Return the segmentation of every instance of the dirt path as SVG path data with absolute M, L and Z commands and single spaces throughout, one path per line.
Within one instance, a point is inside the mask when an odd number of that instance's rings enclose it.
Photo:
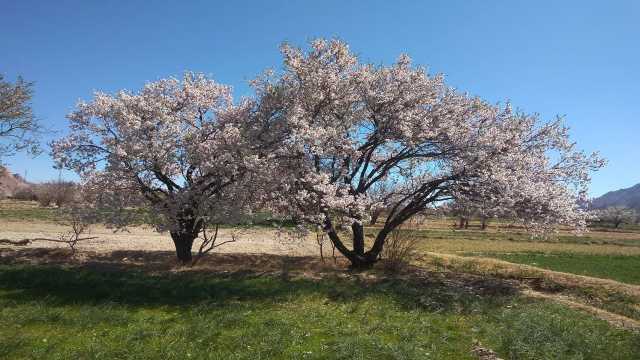
M 640 306 L 640 286 L 621 283 L 616 281 L 560 272 L 488 258 L 466 257 L 446 254 L 432 253 L 426 253 L 427 257 L 422 260 L 422 264 L 447 268 L 452 271 L 459 271 L 514 280 L 520 283 L 521 293 L 526 296 L 552 301 L 566 306 L 586 312 L 617 327 L 640 332 L 640 321 L 629 317 L 587 304 L 589 296 L 604 296 L 601 300 L 615 302 L 618 296 L 623 296 L 637 300 L 637 305 L 630 306 Z M 583 299 L 572 295 L 570 289 L 578 289 L 587 290 L 588 297 Z M 591 291 L 593 288 L 605 293 L 600 295 Z
M 592 287 L 601 288 L 621 293 L 636 298 L 640 299 L 640 286 L 619 282 L 614 280 L 598 278 L 574 274 L 555 271 L 528 265 L 514 263 L 490 258 L 474 257 L 469 257 L 447 254 L 427 252 L 426 255 L 432 259 L 431 264 L 437 263 L 441 266 L 446 267 L 460 271 L 466 269 L 475 273 L 481 273 L 503 277 L 521 279 L 529 277 L 534 277 L 547 279 L 564 286 L 575 287 Z

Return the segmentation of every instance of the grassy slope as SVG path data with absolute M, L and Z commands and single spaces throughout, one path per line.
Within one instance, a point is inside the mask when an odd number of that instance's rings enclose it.
M 575 254 L 567 253 L 553 253 L 549 254 L 539 253 L 516 253 L 510 254 L 490 253 L 488 254 L 473 254 L 483 256 L 496 258 L 511 262 L 530 265 L 556 271 L 565 272 L 588 276 L 610 279 L 626 283 L 640 285 L 640 256 L 604 255 Z
M 536 267 L 529 267 L 504 261 L 487 258 L 430 253 L 418 260 L 420 266 L 448 271 L 460 272 L 479 275 L 485 277 L 495 277 L 505 279 L 514 279 L 528 283 L 530 287 L 540 291 L 566 297 L 573 298 L 579 302 L 585 304 L 636 320 L 640 322 L 640 290 L 636 286 L 619 283 L 604 279 L 579 277 L 570 273 L 552 272 Z
M 490 257 L 521 264 L 525 264 L 557 271 L 615 280 L 631 284 L 640 284 L 640 233 L 629 230 L 621 231 L 593 231 L 584 236 L 562 234 L 545 239 L 533 239 L 525 234 L 514 232 L 498 232 L 471 230 L 457 231 L 440 228 L 420 230 L 420 235 L 423 240 L 420 246 L 422 250 L 439 253 Z
M 300 279 L 287 281 L 278 277 L 184 273 L 155 275 L 123 270 L 100 271 L 14 265 L 0 265 L 0 358 L 73 359 L 92 358 L 167 359 L 200 358 L 228 359 L 261 358 L 425 359 L 472 359 L 470 351 L 474 338 L 498 352 L 502 357 L 524 359 L 558 358 L 567 359 L 636 359 L 640 354 L 640 335 L 612 328 L 607 324 L 588 315 L 561 306 L 508 294 L 483 296 L 439 282 L 417 284 L 399 280 L 365 283 L 350 279 L 332 278 L 316 281 Z

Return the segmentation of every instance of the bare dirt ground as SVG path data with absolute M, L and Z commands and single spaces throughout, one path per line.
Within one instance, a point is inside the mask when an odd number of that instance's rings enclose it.
M 254 228 L 249 230 L 226 229 L 220 229 L 217 243 L 231 240 L 234 235 L 238 241 L 225 244 L 215 249 L 214 252 L 229 253 L 260 253 L 299 256 L 304 255 L 319 255 L 319 250 L 314 237 L 310 236 L 302 238 L 284 231 L 266 228 Z M 80 251 L 107 252 L 118 251 L 174 251 L 174 245 L 168 233 L 159 233 L 150 228 L 136 227 L 130 228 L 128 232 L 115 232 L 102 226 L 98 226 L 91 229 L 87 237 L 98 237 L 95 239 L 79 242 L 76 248 Z M 41 222 L 9 221 L 0 220 L 0 239 L 6 239 L 14 241 L 36 238 L 57 238 L 59 234 L 68 231 L 67 227 L 51 223 Z M 67 244 L 45 241 L 37 241 L 19 248 L 66 248 Z M 199 241 L 194 244 L 194 251 L 198 251 Z M 2 245 L 12 248 L 17 248 L 16 246 Z

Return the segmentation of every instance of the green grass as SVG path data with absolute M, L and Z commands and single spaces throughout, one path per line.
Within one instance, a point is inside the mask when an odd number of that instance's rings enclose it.
M 640 256 L 608 255 L 597 255 L 562 253 L 516 253 L 506 254 L 494 253 L 492 254 L 479 254 L 482 256 L 496 258 L 511 262 L 530 265 L 556 271 L 601 278 L 611 279 L 625 283 L 640 285 Z
M 0 207 L 0 219 L 6 220 L 19 221 L 36 221 L 53 222 L 59 217 L 57 209 L 51 208 L 38 208 L 40 207 L 18 208 L 19 209 L 12 208 Z
M 437 270 L 459 272 L 478 275 L 485 278 L 516 279 L 527 282 L 538 278 L 539 282 L 529 283 L 536 290 L 561 296 L 566 296 L 584 304 L 592 306 L 606 311 L 640 321 L 640 297 L 628 291 L 631 285 L 623 284 L 615 285 L 611 284 L 605 286 L 591 282 L 585 279 L 574 278 L 563 276 L 557 277 L 539 268 L 525 268 L 516 263 L 496 262 L 486 257 L 493 253 L 482 257 L 466 256 L 458 256 L 451 258 L 446 255 L 431 254 L 419 260 L 419 264 Z
M 525 359 L 637 359 L 640 354 L 640 335 L 612 328 L 607 324 L 588 315 L 546 302 L 522 298 L 509 291 L 487 295 L 472 292 L 465 286 L 456 287 L 437 280 L 417 281 L 391 279 L 369 282 L 331 276 L 322 280 L 293 279 L 246 274 L 178 273 L 151 274 L 138 271 L 114 269 L 78 269 L 40 266 L 0 265 L 0 358 L 23 359 L 210 359 L 473 359 L 470 350 L 475 338 L 504 358 Z
M 24 201 L 6 200 L 0 202 L 0 220 L 33 222 L 36 223 L 40 222 L 53 223 L 64 221 L 63 213 L 60 208 L 50 207 L 41 207 L 34 201 Z M 133 224 L 142 224 L 147 222 L 147 218 L 151 216 L 149 212 L 143 209 L 130 209 L 126 210 L 131 218 Z
M 587 233 L 581 236 L 576 236 L 572 234 L 553 234 L 546 237 L 534 237 L 530 234 L 522 231 L 498 232 L 493 232 L 473 230 L 428 229 L 419 231 L 421 236 L 427 239 L 434 240 L 440 239 L 453 240 L 497 241 L 528 242 L 555 243 L 597 245 L 610 244 L 622 246 L 640 246 L 640 234 L 635 238 L 629 239 L 607 238 L 600 234 L 595 234 Z

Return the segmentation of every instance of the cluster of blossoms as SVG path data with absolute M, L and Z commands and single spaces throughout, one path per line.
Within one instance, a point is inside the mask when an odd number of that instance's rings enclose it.
M 72 134 L 54 144 L 54 154 L 60 165 L 78 171 L 88 183 L 96 183 L 119 204 L 148 205 L 158 214 L 157 227 L 171 231 L 174 241 L 190 243 L 210 218 L 223 217 L 248 211 L 259 206 L 324 229 L 338 250 L 356 266 L 367 266 L 378 260 L 388 234 L 417 213 L 457 198 L 489 208 L 495 214 L 522 219 L 535 229 L 547 229 L 559 223 L 581 228 L 587 215 L 576 205 L 585 195 L 590 172 L 603 165 L 596 155 L 588 156 L 576 150 L 560 120 L 543 124 L 537 117 L 513 111 L 509 105 L 497 106 L 447 87 L 442 76 L 431 76 L 403 55 L 391 66 L 362 65 L 342 41 L 315 40 L 308 51 L 286 45 L 282 47 L 284 63 L 281 73 L 268 72 L 252 81 L 256 97 L 233 104 L 229 89 L 199 75 L 187 74 L 182 81 L 171 79 L 149 84 L 139 93 L 97 94 L 92 103 L 82 104 L 70 115 Z M 365 249 L 363 224 L 383 208 L 386 219 L 371 248 Z M 339 234 L 343 228 L 349 228 L 353 247 L 346 247 Z

